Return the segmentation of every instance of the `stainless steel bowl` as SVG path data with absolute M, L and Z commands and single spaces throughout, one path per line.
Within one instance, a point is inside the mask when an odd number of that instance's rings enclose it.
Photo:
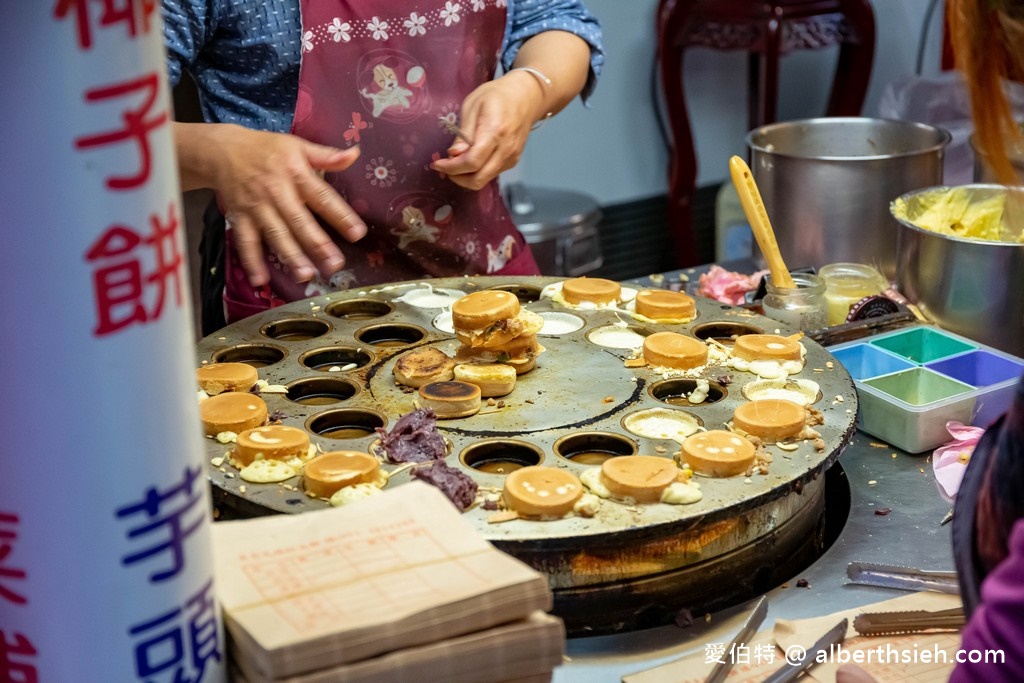
M 888 212 L 888 204 L 902 193 L 942 182 L 944 149 L 950 140 L 948 131 L 908 121 L 850 117 L 834 117 L 781 122 L 757 128 L 748 134 L 752 172 L 761 193 L 783 257 L 791 267 L 818 267 L 835 262 L 854 262 L 874 265 L 889 278 L 894 277 L 897 226 Z M 764 261 L 755 245 L 754 260 Z
M 907 220 L 899 219 L 896 281 L 901 292 L 920 307 L 924 313 L 945 329 L 1019 356 L 1024 356 L 1024 244 L 970 239 L 941 234 L 917 226 L 913 222 L 930 193 L 949 191 L 950 187 L 934 186 L 909 192 L 900 197 L 907 205 Z M 1006 186 L 987 184 L 962 185 L 972 198 L 980 200 L 1008 192 Z

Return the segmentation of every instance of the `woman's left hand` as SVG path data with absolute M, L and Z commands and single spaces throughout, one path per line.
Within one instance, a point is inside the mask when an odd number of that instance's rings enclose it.
M 499 78 L 483 84 L 470 93 L 462 103 L 460 128 L 472 144 L 458 137 L 448 149 L 449 157 L 432 163 L 432 168 L 447 175 L 452 182 L 470 189 L 479 190 L 502 172 L 515 166 L 518 162 L 532 126 L 542 115 L 545 94 L 539 82 L 531 74 L 521 71 L 512 71 Z

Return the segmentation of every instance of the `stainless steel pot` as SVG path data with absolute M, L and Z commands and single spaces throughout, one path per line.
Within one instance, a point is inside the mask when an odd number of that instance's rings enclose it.
M 889 278 L 895 277 L 897 224 L 888 211 L 889 203 L 903 192 L 942 183 L 944 149 L 952 138 L 945 130 L 922 124 L 894 120 L 848 117 L 835 117 L 788 121 L 760 127 L 748 133 L 747 142 L 751 150 L 751 167 L 782 253 L 789 267 L 820 267 L 831 262 L 856 262 L 874 265 Z M 763 265 L 763 257 L 754 245 L 754 259 Z
M 906 204 L 907 220 L 899 220 L 897 282 L 899 290 L 912 301 L 916 302 L 928 316 L 944 328 L 988 345 L 1024 357 L 1024 244 L 968 239 L 937 233 L 917 226 L 912 221 L 921 213 L 928 194 L 951 189 L 944 187 L 930 187 L 904 194 L 901 198 Z M 987 184 L 961 186 L 974 198 L 981 200 L 1007 191 L 1006 186 Z

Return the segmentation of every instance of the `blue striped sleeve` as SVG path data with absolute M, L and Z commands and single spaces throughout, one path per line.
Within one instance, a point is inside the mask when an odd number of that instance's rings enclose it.
M 531 37 L 548 30 L 559 30 L 573 33 L 587 42 L 591 49 L 590 71 L 581 96 L 585 104 L 594 90 L 604 62 L 601 27 L 597 19 L 577 0 L 509 0 L 510 25 L 502 56 L 502 64 L 506 70 L 510 69 L 523 43 Z

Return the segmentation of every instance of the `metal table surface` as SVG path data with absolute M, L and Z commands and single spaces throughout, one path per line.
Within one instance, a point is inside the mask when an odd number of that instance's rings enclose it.
M 769 611 L 762 629 L 771 628 L 775 618 L 798 619 L 823 615 L 899 596 L 902 591 L 848 584 L 845 567 L 852 561 L 872 561 L 938 570 L 954 569 L 949 525 L 940 525 L 950 507 L 940 496 L 932 472 L 929 454 L 910 455 L 862 432 L 858 432 L 838 460 L 849 485 L 850 514 L 832 546 L 807 569 L 768 593 Z M 597 683 L 620 680 L 624 675 L 651 668 L 686 655 L 704 652 L 708 643 L 728 643 L 740 629 L 752 602 L 712 614 L 710 621 L 698 614 L 690 627 L 669 626 L 608 636 L 570 639 L 567 644 L 568 662 L 555 670 L 554 683 Z M 695 282 L 701 268 L 665 273 L 664 282 L 677 282 L 681 271 Z M 795 587 L 798 579 L 806 579 L 809 588 Z M 649 287 L 650 279 L 636 281 Z M 738 263 L 740 272 L 752 272 Z M 881 516 L 875 510 L 892 510 Z

